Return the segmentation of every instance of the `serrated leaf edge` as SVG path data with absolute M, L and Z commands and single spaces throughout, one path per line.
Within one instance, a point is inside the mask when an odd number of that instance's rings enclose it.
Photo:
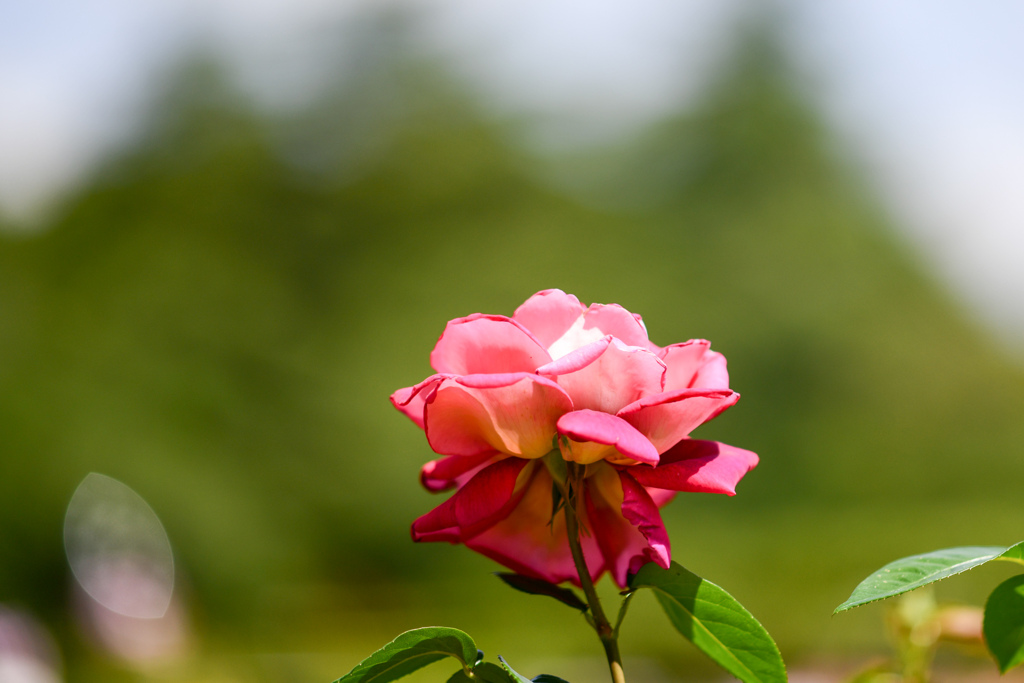
M 501 666 L 513 679 L 519 683 L 532 683 L 532 681 L 516 671 L 505 661 L 503 657 L 499 655 L 498 659 Z
M 959 546 L 941 549 L 900 558 L 884 565 L 870 574 L 855 587 L 847 600 L 840 604 L 833 612 L 833 616 L 842 612 L 858 607 L 894 597 L 959 574 L 992 561 L 999 560 L 1020 564 L 1024 564 L 1024 558 L 1003 557 L 1007 552 L 1019 548 L 1024 552 L 1024 541 L 1003 548 L 996 546 Z M 889 593 L 861 601 L 851 601 L 852 597 L 863 584 L 893 565 L 910 560 L 967 547 L 989 548 L 1000 551 L 985 560 L 971 564 L 972 560 L 967 560 L 960 563 L 970 565 L 962 569 L 947 574 L 939 578 L 931 579 L 910 588 L 899 589 Z M 940 571 L 944 572 L 954 568 L 959 565 L 955 565 Z
M 361 683 L 371 683 L 402 664 L 420 657 L 438 654 L 445 656 L 454 657 L 461 662 L 461 658 L 457 657 L 446 651 L 436 650 L 418 652 L 414 655 L 396 662 L 390 666 L 380 671 L 379 674 L 374 674 L 371 678 L 361 679 Z M 355 669 L 335 681 L 335 683 L 343 683 L 347 677 L 355 673 Z M 463 662 L 463 670 L 469 670 Z

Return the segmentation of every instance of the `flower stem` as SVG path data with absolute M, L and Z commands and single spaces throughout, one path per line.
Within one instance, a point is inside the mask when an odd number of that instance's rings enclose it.
M 587 599 L 594 625 L 605 651 L 613 683 L 626 683 L 617 641 L 617 633 L 605 615 L 585 561 L 580 540 L 580 528 L 576 507 L 582 502 L 579 494 L 582 493 L 583 476 L 585 468 L 575 463 L 569 463 L 568 494 L 566 498 L 565 515 L 567 534 L 571 552 L 580 581 L 581 587 Z

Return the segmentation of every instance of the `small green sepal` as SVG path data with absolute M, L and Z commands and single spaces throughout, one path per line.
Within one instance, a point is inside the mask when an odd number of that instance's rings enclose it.
M 510 572 L 495 572 L 496 576 L 509 586 L 524 593 L 551 597 L 575 609 L 586 611 L 589 606 L 570 589 L 562 587 L 547 581 Z

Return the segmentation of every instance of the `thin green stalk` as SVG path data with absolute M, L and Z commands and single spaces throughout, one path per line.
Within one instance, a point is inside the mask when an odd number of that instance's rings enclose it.
M 626 683 L 617 641 L 617 629 L 612 627 L 603 609 L 586 565 L 580 540 L 580 528 L 576 509 L 580 502 L 579 494 L 582 490 L 584 467 L 574 463 L 569 463 L 567 487 L 564 510 L 569 544 L 576 569 L 580 579 L 581 587 L 587 599 L 594 625 L 605 651 L 613 683 Z

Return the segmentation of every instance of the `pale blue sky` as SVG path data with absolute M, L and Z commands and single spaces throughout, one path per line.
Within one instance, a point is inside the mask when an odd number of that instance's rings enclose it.
M 965 3 L 948 0 L 790 0 L 782 3 L 790 14 L 794 51 L 825 110 L 889 208 L 967 306 L 1019 343 L 1024 339 L 1024 48 L 1024 4 L 1012 0 Z M 16 215 L 29 215 L 86 171 L 110 144 L 128 132 L 153 70 L 196 34 L 215 40 L 241 66 L 309 59 L 307 35 L 372 3 L 365 0 L 0 0 L 0 204 Z M 585 136 L 638 124 L 682 101 L 698 87 L 707 65 L 714 62 L 740 0 L 504 0 L 409 0 L 431 13 L 425 38 L 442 42 L 445 51 L 465 57 L 462 69 L 483 88 L 495 106 L 523 112 L 551 114 Z

